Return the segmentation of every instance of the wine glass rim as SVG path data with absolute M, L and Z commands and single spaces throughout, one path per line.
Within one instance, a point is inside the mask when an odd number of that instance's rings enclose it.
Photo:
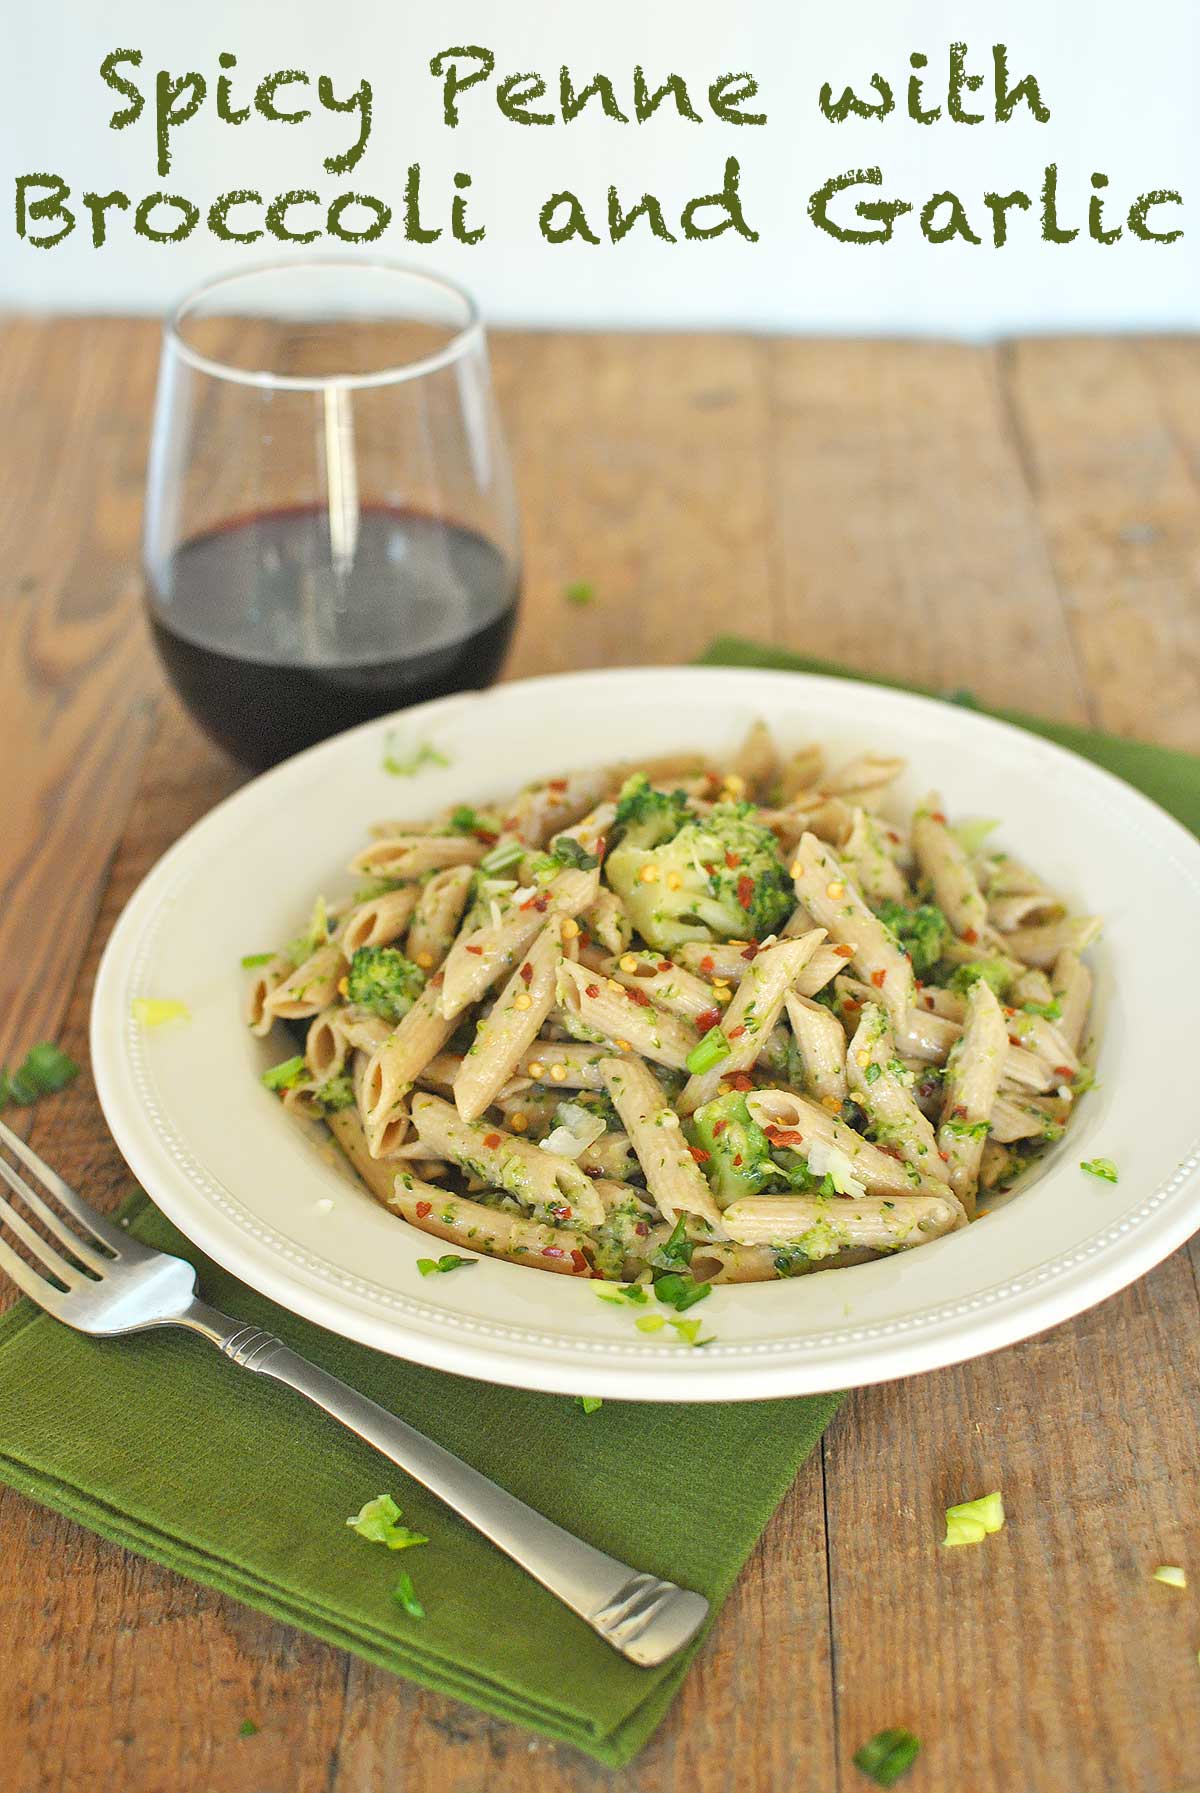
M 274 390 L 319 391 L 332 387 L 358 389 L 399 384 L 434 373 L 456 362 L 483 337 L 483 321 L 478 305 L 466 288 L 443 274 L 434 274 L 410 264 L 380 259 L 358 260 L 336 257 L 308 257 L 301 259 L 264 262 L 213 277 L 190 289 L 164 318 L 163 337 L 178 356 L 199 371 L 235 384 Z M 196 350 L 183 333 L 183 326 L 200 303 L 222 288 L 263 275 L 312 273 L 316 271 L 396 275 L 454 296 L 465 306 L 465 319 L 442 348 L 426 356 L 359 374 L 288 375 L 265 369 L 241 368 Z

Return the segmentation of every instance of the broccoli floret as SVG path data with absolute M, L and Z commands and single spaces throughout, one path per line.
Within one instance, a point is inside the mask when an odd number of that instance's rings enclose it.
M 975 982 L 984 981 L 990 986 L 997 998 L 1003 1000 L 1007 995 L 1014 979 L 1013 971 L 1004 959 L 998 958 L 988 958 L 957 966 L 950 977 L 949 984 L 950 989 L 966 994 Z
M 692 1117 L 693 1145 L 709 1155 L 700 1161 L 719 1206 L 723 1208 L 741 1197 L 759 1194 L 780 1180 L 766 1135 L 750 1115 L 743 1095 L 735 1091 L 700 1106 Z
M 424 986 L 425 974 L 397 949 L 389 946 L 367 946 L 357 950 L 352 958 L 348 975 L 347 994 L 349 1001 L 393 1023 L 398 1022 L 410 1008 Z
M 940 908 L 927 902 L 912 910 L 897 902 L 889 900 L 882 903 L 877 910 L 879 918 L 895 937 L 903 951 L 908 953 L 917 976 L 925 976 L 938 961 L 951 932 L 948 921 Z
M 636 773 L 628 779 L 620 792 L 612 827 L 612 836 L 629 847 L 648 850 L 673 838 L 690 818 L 686 794 L 678 790 L 669 793 L 653 788 L 644 773 Z
M 624 902 L 641 936 L 652 946 L 668 952 L 685 941 L 739 938 L 760 939 L 778 929 L 795 905 L 792 886 L 772 831 L 751 820 L 751 804 L 716 804 L 705 817 L 691 816 L 681 792 L 662 796 L 634 778 L 625 788 L 629 819 L 626 830 L 605 861 L 607 880 Z

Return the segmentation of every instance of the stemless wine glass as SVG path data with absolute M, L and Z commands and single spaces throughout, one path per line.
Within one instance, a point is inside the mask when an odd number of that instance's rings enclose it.
M 182 698 L 205 730 L 244 764 L 259 769 L 342 728 L 421 700 L 493 680 L 511 637 L 521 583 L 516 508 L 507 454 L 494 402 L 483 325 L 469 295 L 444 279 L 390 264 L 321 259 L 289 262 L 216 279 L 189 295 L 166 321 L 150 457 L 144 537 L 147 612 L 159 651 Z

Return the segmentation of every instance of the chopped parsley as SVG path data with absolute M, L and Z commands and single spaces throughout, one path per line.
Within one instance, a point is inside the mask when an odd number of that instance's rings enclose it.
M 685 1221 L 682 1214 L 678 1218 L 668 1239 L 652 1254 L 651 1262 L 655 1267 L 670 1270 L 689 1264 L 694 1250 L 694 1243 L 687 1237 Z
M 452 1254 L 445 1254 L 435 1260 L 431 1258 L 418 1258 L 417 1263 L 418 1270 L 423 1277 L 436 1273 L 447 1273 L 461 1267 L 469 1267 L 479 1260 Z
M 990 1129 L 990 1123 L 987 1119 L 976 1122 L 971 1122 L 950 1119 L 943 1123 L 943 1130 L 952 1137 L 973 1139 L 986 1138 Z
M 324 1113 L 340 1112 L 354 1105 L 355 1098 L 352 1080 L 348 1074 L 341 1074 L 327 1078 L 312 1091 L 312 1102 Z
M 884 1788 L 891 1788 L 910 1769 L 921 1748 L 919 1740 L 904 1727 L 892 1727 L 879 1732 L 858 1750 L 853 1757 L 854 1764 L 864 1774 Z
M 697 1282 L 691 1276 L 672 1271 L 658 1277 L 654 1284 L 654 1296 L 661 1303 L 682 1312 L 704 1299 L 711 1293 L 711 1285 L 706 1282 Z
M 868 1085 L 872 1085 L 878 1080 L 882 1073 L 882 1066 L 876 1062 L 871 1062 L 865 1067 L 864 1074 L 864 1080 Z
M 21 1066 L 11 1072 L 0 1069 L 0 1110 L 10 1101 L 20 1106 L 29 1106 L 44 1095 L 55 1093 L 64 1088 L 79 1074 L 80 1066 L 51 1042 L 43 1042 L 30 1050 Z
M 1088 1174 L 1115 1184 L 1119 1180 L 1117 1167 L 1111 1159 L 1098 1157 L 1080 1162 L 1080 1169 Z
M 1047 1003 L 1039 1003 L 1032 1001 L 1026 1001 L 1021 1004 L 1022 1012 L 1052 1021 L 1060 1019 L 1062 1014 L 1061 1002 L 1056 998 Z
M 243 1738 L 247 1738 L 258 1734 L 259 1730 L 259 1726 L 250 1718 L 244 1718 L 239 1727 L 238 1735 Z
M 427 766 L 448 767 L 451 763 L 449 757 L 429 741 L 420 742 L 407 754 L 398 753 L 393 743 L 394 737 L 388 735 L 382 764 L 385 771 L 394 776 L 413 777 Z
M 401 1575 L 393 1592 L 393 1598 L 409 1616 L 415 1619 L 421 1619 L 426 1616 L 425 1609 L 416 1594 L 411 1576 L 406 1573 Z
M 595 867 L 599 862 L 595 854 L 587 851 L 579 840 L 569 835 L 563 835 L 556 838 L 551 844 L 552 857 L 558 866 L 587 870 Z
M 259 967 L 270 962 L 276 955 L 270 951 L 245 955 L 240 960 L 241 966 L 247 969 Z
M 598 1410 L 603 1404 L 602 1398 L 579 1395 L 574 1398 L 576 1405 L 586 1414 L 591 1414 Z
M 306 1059 L 300 1054 L 271 1067 L 262 1074 L 261 1080 L 265 1087 L 274 1091 L 281 1091 L 295 1088 L 308 1077 L 308 1068 Z
M 400 1524 L 401 1509 L 390 1495 L 384 1493 L 365 1503 L 359 1513 L 347 1519 L 346 1525 L 367 1541 L 381 1543 L 391 1550 L 401 1550 L 430 1542 L 428 1537 Z
M 583 607 L 592 603 L 596 596 L 594 586 L 588 581 L 575 581 L 570 583 L 565 587 L 563 595 L 566 602 L 577 607 Z
M 938 961 L 951 934 L 949 922 L 940 907 L 926 903 L 912 909 L 889 899 L 880 905 L 877 912 L 880 919 L 910 958 L 916 975 L 925 976 Z

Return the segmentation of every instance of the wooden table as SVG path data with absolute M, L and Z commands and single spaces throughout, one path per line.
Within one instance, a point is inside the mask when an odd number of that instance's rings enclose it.
M 528 543 L 528 592 L 510 674 L 687 658 L 729 627 L 896 676 L 1192 749 L 1200 748 L 1200 348 L 1195 341 L 1036 340 L 989 348 L 702 337 L 501 334 L 494 344 L 499 393 L 515 449 Z M 880 1726 L 905 1722 L 926 1741 L 912 1793 L 1180 1793 L 1200 1786 L 1200 1603 L 1151 1581 L 1155 1563 L 1181 1562 L 1200 1587 L 1200 1318 L 1194 1246 L 1079 1321 L 977 1363 L 852 1395 L 775 1518 L 661 1733 L 619 1784 L 639 1791 L 757 1789 L 818 1793 L 863 1785 L 849 1757 Z M 0 489 L 0 710 L 3 750 L 0 1058 L 48 1036 L 85 1059 L 88 1000 L 100 946 L 136 882 L 177 835 L 238 782 L 165 691 L 138 618 L 137 542 L 157 332 L 144 321 L 12 321 L 0 329 L 0 401 L 7 466 Z M 121 1552 L 9 1493 L 0 1496 L 0 1779 L 10 1793 L 422 1793 L 426 1790 L 580 1793 L 612 1778 L 584 1759 L 413 1687 Z M 31 1117 L 33 1141 L 94 1198 L 114 1200 L 130 1186 L 86 1078 Z M 944 1554 L 936 1545 L 944 1505 L 999 1484 L 1011 1510 L 1009 1529 L 985 1548 Z M 596 588 L 592 607 L 567 607 L 564 586 L 582 578 Z

